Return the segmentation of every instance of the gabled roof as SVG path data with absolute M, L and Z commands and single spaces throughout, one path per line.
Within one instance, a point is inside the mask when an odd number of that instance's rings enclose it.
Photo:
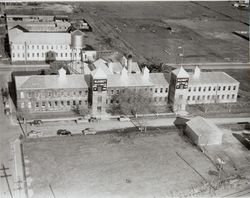
M 9 41 L 18 44 L 24 44 L 25 42 L 28 44 L 34 44 L 32 43 L 41 44 L 61 44 L 70 45 L 71 43 L 71 37 L 70 33 L 54 32 L 25 32 L 21 31 L 17 32 L 15 29 L 17 28 L 14 28 L 9 31 Z
M 112 74 L 112 73 L 109 68 L 108 69 L 107 62 L 106 61 L 100 58 L 94 62 L 93 63 L 94 66 L 97 70 L 98 68 L 102 69 L 103 72 L 107 75 Z
M 145 80 L 141 74 L 128 74 L 126 78 L 122 78 L 122 75 L 118 74 L 107 75 L 107 86 L 110 87 L 135 87 L 154 86 L 152 82 L 148 81 L 145 81 Z
M 165 77 L 164 73 L 149 73 L 149 78 L 150 82 L 156 86 L 164 86 L 168 87 L 169 85 L 169 83 L 168 83 L 166 78 Z
M 172 71 L 173 74 L 176 74 L 174 75 L 180 78 L 188 78 L 189 76 L 189 75 L 182 66 Z
M 197 135 L 202 136 L 207 135 L 207 136 L 213 133 L 218 133 L 222 134 L 222 133 L 218 128 L 218 127 L 213 124 L 208 120 L 203 118 L 204 117 L 199 116 L 192 118 L 186 122 L 187 126 L 193 130 Z
M 91 72 L 93 78 L 96 79 L 106 79 L 107 77 L 106 73 L 102 70 L 103 69 L 99 67 L 99 68 L 96 69 Z
M 61 79 L 59 75 L 42 75 L 22 76 L 17 76 L 15 77 L 16 89 L 19 90 L 32 90 L 51 89 L 62 89 L 81 88 L 87 88 L 87 85 L 83 75 L 76 75 L 72 74 L 74 75 L 67 75 L 62 78 Z
M 189 73 L 190 77 L 190 81 L 189 83 L 190 85 L 203 84 L 212 84 L 235 83 L 239 83 L 239 82 L 224 72 L 201 72 L 199 77 L 194 77 L 194 75 L 193 73 Z
M 108 66 L 113 72 L 114 73 L 120 73 L 122 71 L 123 67 L 120 62 L 110 62 L 109 61 Z

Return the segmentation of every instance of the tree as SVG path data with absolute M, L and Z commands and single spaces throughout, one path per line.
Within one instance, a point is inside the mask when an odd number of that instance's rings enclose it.
M 84 117 L 88 115 L 90 112 L 90 110 L 87 106 L 79 105 L 77 106 L 77 110 L 79 114 L 80 115 Z
M 111 111 L 114 113 L 119 113 L 127 115 L 135 115 L 139 113 L 143 114 L 151 110 L 152 100 L 152 95 L 147 90 L 146 92 L 144 88 L 139 90 L 131 89 L 124 89 L 118 94 L 113 95 L 112 99 L 111 97 L 112 102 L 111 107 Z

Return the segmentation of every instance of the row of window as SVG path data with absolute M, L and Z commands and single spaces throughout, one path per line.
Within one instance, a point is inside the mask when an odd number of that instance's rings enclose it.
M 81 96 L 85 94 L 86 96 L 88 93 L 88 91 L 86 90 L 84 91 L 72 91 L 74 92 L 70 91 L 49 91 L 45 93 L 46 92 L 28 92 L 27 95 L 28 98 L 32 98 L 33 97 L 37 98 L 44 97 L 42 98 L 47 97 L 55 97 L 66 96 L 70 97 L 71 96 Z M 24 92 L 20 92 L 20 98 L 25 98 L 25 96 Z
M 87 100 L 83 101 L 81 100 L 75 101 L 77 100 L 69 101 L 71 100 L 66 101 L 60 100 L 62 101 L 47 101 L 37 102 L 33 103 L 33 104 L 35 108 L 41 108 L 39 107 L 45 108 L 46 106 L 48 107 L 52 107 L 52 106 L 56 107 L 61 106 L 61 107 L 65 106 L 69 106 L 73 105 L 73 106 L 77 105 L 81 105 L 85 103 L 86 106 L 88 104 Z M 28 101 L 27 106 L 29 109 L 32 108 L 32 103 Z M 25 103 L 23 101 L 21 104 L 21 108 L 24 108 L 25 107 Z
M 201 91 L 205 91 L 203 92 L 208 91 L 216 91 L 216 87 L 217 89 L 217 91 L 221 91 L 221 90 L 225 91 L 228 90 L 228 91 L 232 90 L 236 90 L 236 86 L 213 86 L 214 87 L 210 86 L 208 87 L 189 87 L 189 92 L 194 91 L 192 92 Z
M 168 92 L 168 88 L 163 89 L 165 88 L 144 88 L 145 93 L 146 92 L 148 91 L 153 92 L 154 90 L 154 93 L 166 93 Z M 121 89 L 120 91 L 120 89 L 116 89 L 116 90 L 111 89 L 110 91 L 112 96 L 114 94 L 119 94 L 120 92 L 124 93 L 125 91 L 125 89 Z M 134 88 L 134 91 L 139 90 L 143 90 L 143 88 L 139 88 L 139 89 Z M 109 92 L 109 91 L 110 90 L 106 91 Z
M 217 98 L 218 99 L 223 99 L 221 100 L 226 99 L 235 99 L 236 97 L 236 95 L 234 94 L 230 95 L 232 94 L 227 94 L 229 95 L 216 95 L 218 96 L 214 95 L 208 95 L 204 96 L 206 95 L 200 96 L 188 96 L 187 99 L 189 101 L 200 101 L 211 100 L 209 99 L 213 100 Z
M 55 49 L 59 50 L 58 49 L 64 50 L 62 49 L 68 49 L 69 47 L 69 45 L 40 45 L 42 46 L 38 45 L 27 45 L 27 49 L 33 49 L 31 50 L 38 49 L 43 49 L 41 50 L 47 49 L 47 50 L 51 49 L 51 50 Z M 20 45 L 12 45 L 12 49 L 18 49 L 16 50 L 23 49 L 24 51 L 24 46 L 22 45 L 18 46 Z
M 42 57 L 46 57 L 44 56 L 49 57 L 63 57 L 67 58 L 68 56 L 71 57 L 72 57 L 72 54 L 76 57 L 78 55 L 80 58 L 81 54 L 82 53 L 77 54 L 77 53 L 58 53 L 48 52 L 46 53 L 27 53 L 27 57 L 29 58 L 30 57 L 34 57 L 32 58 L 37 57 L 37 58 Z M 24 53 L 12 53 L 12 57 L 15 58 L 17 55 L 18 59 L 19 57 L 23 57 L 24 59 L 25 55 Z
M 144 100 L 148 100 L 150 102 L 152 102 L 152 100 L 155 102 L 166 102 L 168 99 L 168 97 L 155 97 L 146 99 Z M 119 101 L 116 101 L 112 99 L 110 100 L 107 99 L 106 102 L 106 104 L 110 104 L 108 103 L 112 104 L 117 103 L 118 105 Z M 130 102 L 130 99 L 128 99 L 128 102 Z

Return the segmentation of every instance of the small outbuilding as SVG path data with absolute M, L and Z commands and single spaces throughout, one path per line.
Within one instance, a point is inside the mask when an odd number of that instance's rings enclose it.
M 219 130 L 219 128 L 212 123 L 210 121 L 199 116 L 192 118 L 186 122 L 186 127 L 184 133 L 190 138 L 192 142 L 198 146 L 217 145 L 221 144 L 222 142 L 222 140 L 223 132 Z

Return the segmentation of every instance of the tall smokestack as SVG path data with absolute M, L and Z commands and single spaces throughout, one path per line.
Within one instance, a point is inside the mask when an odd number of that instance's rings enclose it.
M 128 55 L 127 64 L 128 72 L 129 74 L 132 73 L 132 55 L 130 55 L 132 54 Z

